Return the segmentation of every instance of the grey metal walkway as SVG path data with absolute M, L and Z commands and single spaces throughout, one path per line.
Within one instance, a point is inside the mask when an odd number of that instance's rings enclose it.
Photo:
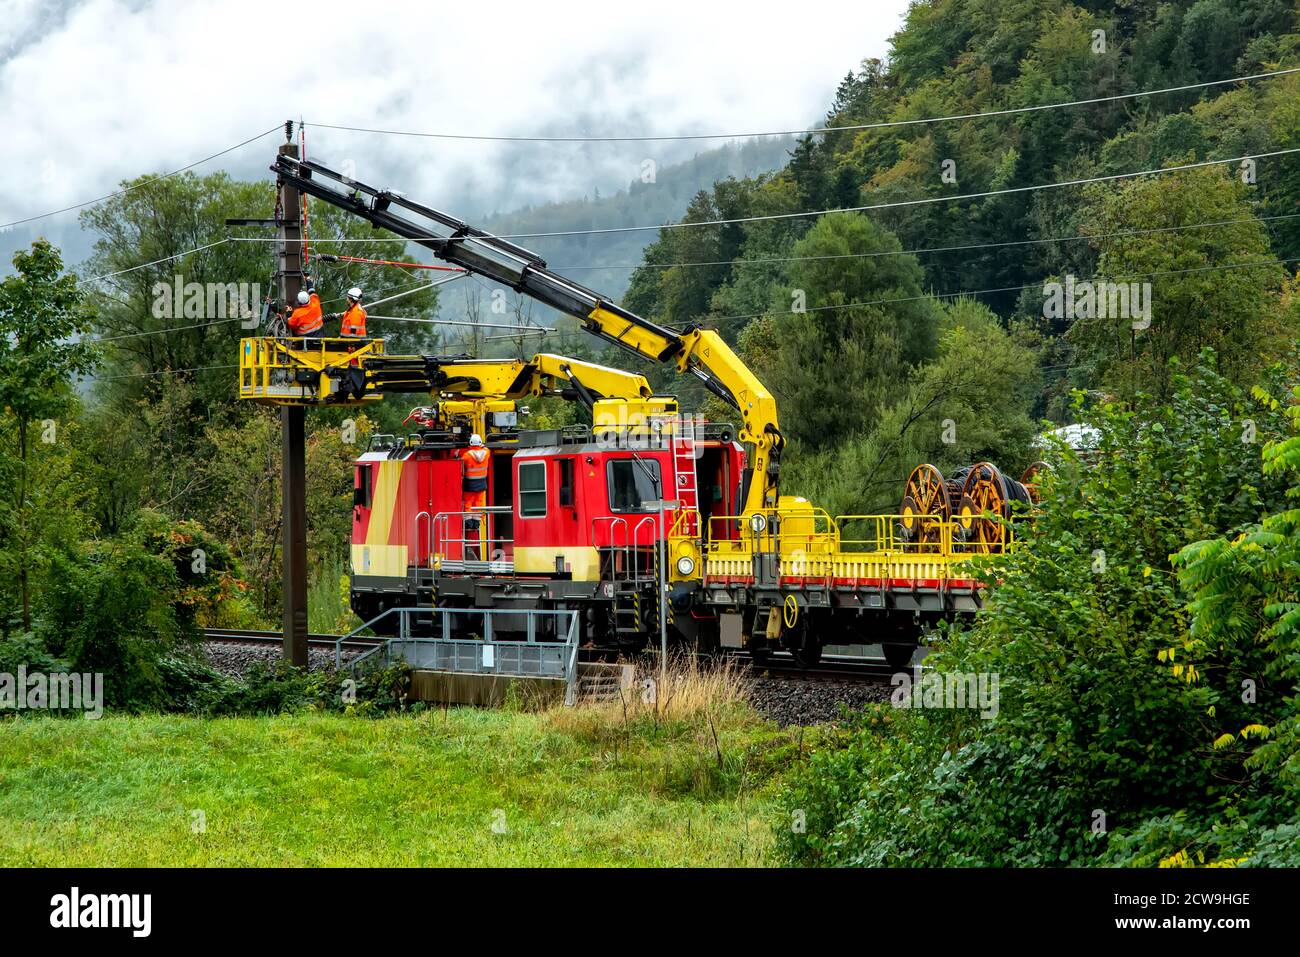
M 390 617 L 398 616 L 398 634 L 349 662 L 348 667 L 354 671 L 364 665 L 387 666 L 404 659 L 412 669 L 456 675 L 491 675 L 519 678 L 546 678 L 564 680 L 566 705 L 575 704 L 577 688 L 578 611 L 432 608 L 392 608 L 335 642 L 335 667 L 341 667 L 343 643 Z M 526 640 L 499 641 L 493 636 L 503 630 L 495 625 L 505 617 L 516 629 L 521 616 L 525 616 Z M 455 627 L 455 616 L 471 618 L 476 626 L 481 618 L 483 638 L 454 638 L 450 635 L 463 629 Z M 440 622 L 443 637 L 417 637 L 412 634 L 413 618 Z M 536 638 L 544 619 L 552 619 L 558 640 L 540 640 Z

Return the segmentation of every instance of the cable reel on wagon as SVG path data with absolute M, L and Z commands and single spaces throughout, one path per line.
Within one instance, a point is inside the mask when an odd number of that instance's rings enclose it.
M 947 479 L 935 465 L 925 463 L 917 466 L 910 475 L 905 486 L 897 532 L 902 542 L 917 547 L 942 547 L 945 529 L 950 533 L 952 549 L 977 553 L 1002 552 L 1010 542 L 1010 524 L 1020 512 L 1038 504 L 1038 486 L 1031 481 L 1048 466 L 1040 461 L 1031 465 L 1018 481 L 1005 475 L 991 462 L 983 461 L 959 470 Z

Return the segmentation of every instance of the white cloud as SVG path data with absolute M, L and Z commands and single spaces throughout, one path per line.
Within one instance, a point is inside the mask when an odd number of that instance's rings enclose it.
M 459 133 L 540 135 L 752 131 L 806 126 L 822 116 L 838 80 L 867 56 L 882 56 L 908 0 L 847 4 L 841 2 L 718 4 L 671 2 L 648 4 L 487 2 L 472 4 L 318 2 L 274 5 L 263 0 L 150 3 L 90 0 L 58 9 L 25 0 L 0 0 L 0 18 L 11 40 L 0 40 L 0 101 L 6 129 L 7 175 L 0 180 L 0 223 L 102 195 L 124 178 L 181 166 L 291 117 L 308 119 L 308 154 L 333 163 L 354 162 L 359 177 L 404 189 L 409 195 L 465 214 L 621 187 L 636 174 L 642 157 L 670 163 L 714 143 L 593 145 L 501 144 L 380 136 L 312 128 L 311 122 Z M 275 136 L 206 165 L 251 178 L 266 172 Z

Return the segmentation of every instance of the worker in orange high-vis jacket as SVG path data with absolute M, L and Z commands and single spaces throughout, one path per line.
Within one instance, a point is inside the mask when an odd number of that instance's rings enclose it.
M 330 320 L 339 319 L 341 323 L 339 337 L 345 339 L 362 339 L 367 337 L 366 325 L 367 313 L 361 305 L 362 291 L 359 287 L 354 286 L 347 291 L 347 308 L 343 314 L 332 314 L 326 318 Z M 350 353 L 356 350 L 356 346 L 349 344 L 345 350 Z M 357 360 L 353 359 L 350 364 L 355 367 L 359 364 Z
M 341 316 L 340 338 L 363 338 L 367 337 L 366 324 L 367 313 L 361 305 L 362 291 L 359 287 L 352 287 L 347 294 L 347 308 Z
M 315 289 L 314 283 L 310 277 L 305 277 L 307 287 L 298 293 L 296 306 L 287 320 L 287 325 L 290 336 L 302 338 L 319 338 L 323 333 L 323 316 L 320 301 Z
M 461 453 L 460 457 L 462 464 L 462 511 L 469 513 L 485 507 L 490 463 L 490 453 L 480 435 L 474 433 L 470 439 L 468 448 Z M 467 541 L 465 558 L 469 560 L 471 547 L 477 554 L 480 550 L 467 542 L 471 538 L 477 541 L 479 537 L 480 522 L 477 514 L 467 515 L 463 516 L 464 536 Z

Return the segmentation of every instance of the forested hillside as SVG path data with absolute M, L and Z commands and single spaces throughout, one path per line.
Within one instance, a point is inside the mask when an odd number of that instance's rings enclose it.
M 1294 146 L 1300 118 L 1297 75 L 1049 110 L 1013 112 L 1022 108 L 1160 89 L 1270 71 L 1293 62 L 1297 43 L 1293 6 L 1274 0 L 1078 4 L 1051 0 L 990 4 L 968 0 L 939 0 L 914 5 L 886 63 L 867 62 L 844 78 L 826 116 L 826 127 L 878 126 L 805 138 L 777 174 L 721 183 L 693 198 L 684 221 L 789 217 L 662 232 L 632 280 L 625 304 L 671 325 L 706 322 L 731 337 L 778 397 L 789 439 L 787 486 L 835 512 L 893 507 L 909 465 L 929 459 L 945 466 L 991 457 L 1012 468 L 1026 464 L 1036 419 L 1069 420 L 1069 391 L 1078 387 L 1130 399 L 1139 388 L 1166 396 L 1169 358 L 1191 359 L 1210 345 L 1232 381 L 1247 383 L 1296 329 L 1286 279 L 1300 247 L 1300 159 L 1287 155 L 1158 175 L 1042 190 L 1023 188 L 1265 153 Z M 1067 277 L 1151 282 L 1150 327 L 1130 334 L 1126 323 L 1044 318 L 1044 285 Z M 965 121 L 900 125 L 916 119 L 1001 112 Z M 807 211 L 907 204 L 822 217 L 800 216 Z M 955 442 L 943 442 L 943 420 L 955 422 Z
M 917 461 L 948 467 L 988 457 L 1014 472 L 1044 451 L 1032 444 L 1043 417 L 1097 428 L 1097 449 L 1052 452 L 1057 464 L 1037 520 L 1019 528 L 1016 552 L 984 565 L 990 601 L 975 623 L 932 637 L 935 687 L 976 674 L 1002 683 L 992 714 L 896 691 L 891 702 L 854 714 L 818 748 L 787 794 L 783 852 L 789 862 L 888 866 L 1053 865 L 1230 866 L 1296 863 L 1297 519 L 1296 265 L 1300 241 L 1296 74 L 1035 111 L 1027 107 L 1104 98 L 1295 68 L 1300 37 L 1293 6 L 1269 0 L 1138 3 L 932 1 L 914 5 L 885 62 L 869 62 L 845 77 L 826 117 L 827 127 L 873 126 L 805 138 L 777 174 L 721 184 L 695 197 L 685 221 L 758 220 L 662 230 L 630 284 L 627 305 L 669 324 L 709 323 L 725 332 L 778 397 L 787 439 L 782 491 L 806 495 L 832 513 L 896 509 L 902 480 Z M 1052 296 L 1099 281 L 1149 286 L 1149 298 L 1134 314 L 1062 313 Z M 992 113 L 943 123 L 912 120 Z

